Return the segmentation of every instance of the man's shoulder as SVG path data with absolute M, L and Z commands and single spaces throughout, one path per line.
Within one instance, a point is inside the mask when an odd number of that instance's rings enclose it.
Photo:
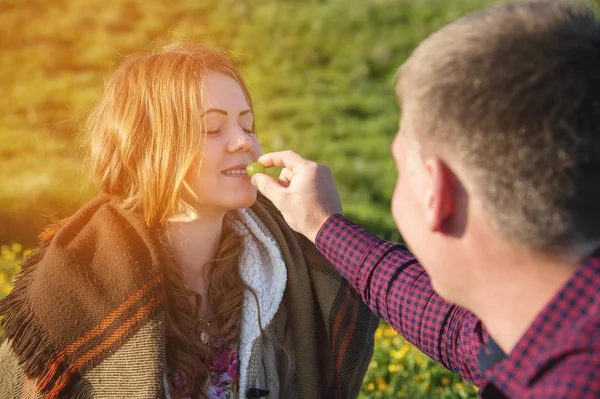
M 529 377 L 529 384 L 532 388 L 532 397 L 557 398 L 600 398 L 600 379 L 597 378 L 600 372 L 600 313 L 592 311 L 579 319 L 574 323 L 567 325 L 554 335 L 552 345 L 548 345 L 541 349 L 541 353 L 537 357 L 535 368 L 537 372 Z
M 526 348 L 522 347 L 517 358 L 520 364 L 518 373 L 521 377 L 519 385 L 528 387 L 523 397 L 572 398 L 600 397 L 600 379 L 596 379 L 600 372 L 600 292 L 596 280 L 586 274 L 596 275 L 596 269 L 584 267 L 554 299 L 538 317 L 527 334 L 527 339 L 530 344 Z M 517 368 L 516 362 L 513 367 Z
M 482 390 L 482 398 L 533 398 L 556 399 L 595 399 L 600 398 L 600 380 L 598 376 L 600 369 L 600 351 L 596 348 L 589 348 L 584 350 L 580 350 L 564 353 L 562 357 L 554 359 L 550 362 L 538 364 L 535 374 L 525 378 L 513 375 L 505 384 L 500 384 L 501 389 L 497 390 L 495 382 Z
M 527 393 L 530 397 L 551 398 L 600 398 L 600 380 L 598 376 L 600 372 L 600 347 L 589 347 L 587 348 L 574 349 L 571 353 L 564 353 L 562 357 L 555 360 L 554 364 L 550 367 L 541 370 L 539 374 L 530 381 L 531 391 Z
M 593 353 L 600 363 L 600 309 L 596 308 L 590 308 L 583 314 L 569 323 L 565 323 L 552 335 L 552 339 L 540 347 L 539 363 L 560 364 L 573 362 L 576 363 L 587 358 L 587 354 Z

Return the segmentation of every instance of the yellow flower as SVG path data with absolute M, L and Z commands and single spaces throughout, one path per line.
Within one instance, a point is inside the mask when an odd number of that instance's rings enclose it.
M 421 378 L 419 375 L 417 375 L 413 377 L 414 382 L 416 383 L 420 382 Z
M 372 390 L 371 391 L 375 389 L 375 384 L 371 382 L 370 384 L 369 382 L 367 386 L 368 390 Z
M 394 364 L 390 364 L 388 367 L 388 371 L 392 373 L 393 373 L 404 370 L 402 365 Z
M 8 285 L 4 285 L 0 286 L 0 292 L 2 295 L 3 296 L 7 296 L 11 291 L 12 290 L 12 286 L 7 284 Z
M 441 380 L 441 384 L 444 386 L 446 386 L 450 385 L 450 378 L 448 377 L 442 377 Z
M 14 255 L 10 249 L 7 245 L 2 245 L 0 248 L 0 254 L 2 259 L 5 260 L 12 260 Z
M 391 327 L 387 325 L 384 331 L 384 336 L 390 338 L 398 335 L 396 331 Z
M 13 245 L 12 243 L 12 251 L 15 253 L 21 253 L 21 252 L 23 249 L 22 245 L 18 243 L 14 243 Z
M 3 273 L 0 273 L 0 298 L 9 294 L 12 288 L 12 286 L 10 283 L 7 275 Z
M 410 347 L 408 345 L 404 345 L 398 350 L 394 350 L 390 351 L 390 357 L 393 359 L 399 360 L 404 358 L 409 351 Z
M 383 391 L 385 391 L 389 389 L 389 385 L 387 382 L 380 378 L 377 379 L 377 384 L 378 390 Z

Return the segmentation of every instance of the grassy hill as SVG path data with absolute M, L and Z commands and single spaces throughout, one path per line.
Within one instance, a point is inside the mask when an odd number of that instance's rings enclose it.
M 388 150 L 397 126 L 398 113 L 393 93 L 393 80 L 396 69 L 420 40 L 437 28 L 463 14 L 493 4 L 492 0 L 180 0 L 112 0 L 54 0 L 50 2 L 39 0 L 4 0 L 0 5 L 0 224 L 0 243 L 20 242 L 31 246 L 44 224 L 69 214 L 94 194 L 96 187 L 87 178 L 84 143 L 77 141 L 76 134 L 86 113 L 98 98 L 110 68 L 126 54 L 174 40 L 192 40 L 232 50 L 245 65 L 245 76 L 255 99 L 258 128 L 264 150 L 292 149 L 331 167 L 338 183 L 346 214 L 384 239 L 401 240 L 388 210 L 395 179 L 395 168 Z
M 89 182 L 84 158 L 85 144 L 78 141 L 77 134 L 85 114 L 98 98 L 110 69 L 123 55 L 174 40 L 192 40 L 232 50 L 245 66 L 244 71 L 255 100 L 259 134 L 264 150 L 292 149 L 331 167 L 338 183 L 347 215 L 381 237 L 400 240 L 388 210 L 395 179 L 395 168 L 388 150 L 397 126 L 398 113 L 393 94 L 394 72 L 418 41 L 444 23 L 492 1 L 386 0 L 293 1 L 287 0 L 149 1 L 55 0 L 51 2 L 6 0 L 0 4 L 0 171 L 0 243 L 20 242 L 28 246 L 34 245 L 39 232 L 45 224 L 69 214 L 96 192 L 95 182 Z

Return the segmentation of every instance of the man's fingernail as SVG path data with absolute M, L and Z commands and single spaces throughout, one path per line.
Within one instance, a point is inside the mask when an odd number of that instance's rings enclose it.
M 258 182 L 258 177 L 255 175 L 254 174 L 251 178 L 251 181 L 253 185 L 256 185 Z

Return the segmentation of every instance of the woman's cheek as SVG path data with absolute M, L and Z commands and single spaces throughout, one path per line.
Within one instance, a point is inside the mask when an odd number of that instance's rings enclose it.
M 252 159 L 256 159 L 263 154 L 262 148 L 261 148 L 260 144 L 256 138 L 255 136 L 254 138 L 255 142 L 253 148 L 253 152 L 254 158 Z

